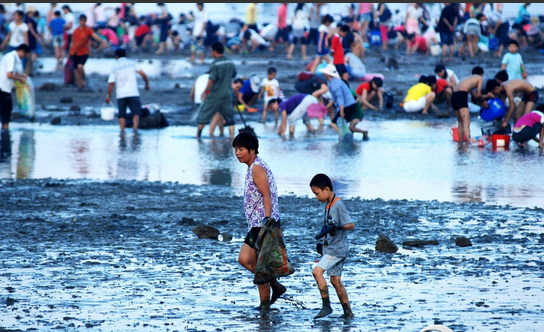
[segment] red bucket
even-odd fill
[[[453,141],[458,142],[459,142],[458,129],[458,127],[453,127],[451,128],[452,132],[451,133],[453,137]],[[466,138],[464,139],[465,143],[467,141]]]
[[[493,150],[500,149],[509,149],[510,137],[509,135],[503,135],[495,134],[491,136],[492,140],[492,148]]]

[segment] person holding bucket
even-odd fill
[[[105,103],[110,103],[114,85],[116,88],[116,96],[118,105],[119,117],[119,123],[121,131],[123,133],[126,125],[126,113],[127,107],[130,108],[133,122],[133,129],[135,133],[137,132],[141,110],[140,94],[138,89],[136,73],[140,74],[145,82],[145,89],[149,91],[150,87],[148,77],[142,70],[137,68],[135,62],[126,58],[126,51],[123,49],[117,49],[115,52],[116,61],[108,78],[108,90],[105,99]]]

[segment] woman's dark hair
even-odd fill
[[[327,14],[323,16],[321,21],[323,25],[324,24],[326,23],[329,22],[327,23],[332,23],[334,22],[334,18],[331,15]]]
[[[333,191],[333,187],[331,179],[325,174],[320,173],[315,175],[310,182],[310,187],[315,187],[320,189],[323,190],[328,187],[331,191]]]
[[[500,70],[495,76],[496,81],[505,82],[509,80],[509,76],[506,70]]]
[[[422,83],[427,84],[428,82],[428,77],[425,75],[421,75],[418,81],[418,83]]]
[[[237,78],[235,79],[234,79],[233,83],[236,84],[243,84],[244,82],[241,78]]]
[[[427,82],[426,84],[430,86],[435,85],[437,83],[436,76],[432,75],[428,75],[430,76],[427,76]]]
[[[379,88],[383,86],[383,79],[380,77],[375,77],[371,80],[371,83],[377,84],[375,85]],[[370,84],[371,90],[372,88],[372,84]]]
[[[445,75],[446,75],[444,78],[447,78],[447,74],[446,68],[444,64],[439,64],[435,66],[434,72],[437,74],[443,71],[445,71]]]
[[[258,138],[252,134],[245,132],[240,132],[234,139],[231,145],[235,148],[245,148],[249,151],[254,150],[256,155],[260,152],[258,152],[259,145]]]
[[[539,105],[534,109],[541,112],[544,113],[544,104],[541,104]]]
[[[295,9],[295,14],[297,13],[297,11],[302,10],[303,10],[305,3],[297,3],[297,5]]]

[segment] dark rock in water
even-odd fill
[[[87,117],[90,118],[96,118],[100,117],[100,115],[94,111],[91,111],[88,115]]]
[[[195,220],[191,218],[189,218],[183,217],[179,223],[178,221],[178,225],[182,225],[193,224],[195,223]]]
[[[70,97],[63,97],[61,98],[60,99],[60,103],[72,103],[73,101],[74,100]]]
[[[177,83],[174,85],[174,89],[180,89],[181,88],[179,83]]]
[[[192,229],[193,232],[201,239],[217,239],[220,233],[220,231],[212,227],[208,226],[199,225]]]
[[[465,237],[459,237],[455,239],[455,241],[456,245],[460,247],[465,247],[472,246],[471,240]]]
[[[232,240],[233,238],[233,237],[231,234],[227,233],[221,233],[222,239],[222,241],[226,241],[227,242]]]
[[[73,105],[70,107],[70,111],[81,111],[81,107],[78,105]]]
[[[6,306],[11,306],[15,304],[17,301],[18,303],[18,301],[12,298],[8,297],[5,302]]]
[[[47,83],[43,83],[39,88],[38,86],[38,90],[47,91],[51,91],[55,89],[56,87],[56,85],[55,84],[50,82],[45,82]]]
[[[418,247],[428,245],[437,245],[440,243],[436,240],[413,240],[409,241],[405,241],[401,244],[405,246],[409,246]]]
[[[59,117],[53,117],[50,122],[53,125],[57,125],[61,123],[61,118]]]
[[[376,243],[375,250],[379,252],[390,253],[395,253],[398,251],[398,247],[385,235],[384,234],[380,234],[378,239]]]

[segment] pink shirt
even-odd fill
[[[117,45],[118,45],[119,41],[116,33],[112,30],[108,28],[104,28],[103,30],[102,28],[101,34],[105,36],[112,44]]]
[[[520,127],[524,125],[531,127],[532,127],[537,123],[544,123],[544,114],[538,111],[533,111],[529,113],[525,115],[524,115],[516,122],[514,127]]]
[[[287,17],[287,6],[283,4],[278,8],[278,24],[277,24],[279,29],[283,29],[287,27],[286,21]]]
[[[370,13],[371,9],[372,3],[360,3],[360,10],[359,14],[365,14]]]

